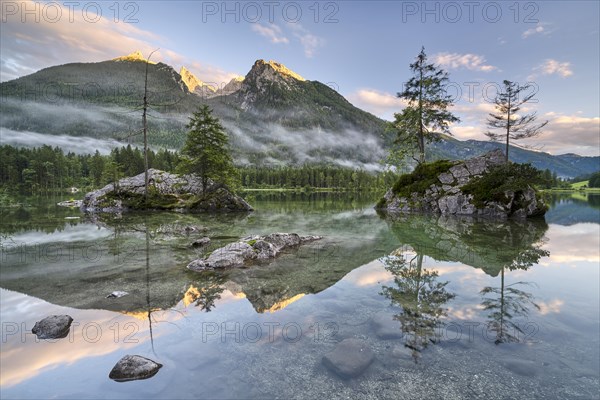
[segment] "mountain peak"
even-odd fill
[[[180,73],[182,80],[189,90],[189,91],[193,93],[204,94],[211,94],[215,92],[215,88],[205,83],[198,78],[190,71],[183,65],[180,70]]]
[[[146,62],[148,61],[143,55],[141,51],[137,50],[125,56],[121,56],[113,59],[113,61],[121,61]],[[149,61],[151,62],[148,63],[153,64],[157,64],[154,62]]]
[[[306,81],[303,77],[287,68],[286,66],[280,63],[276,62],[272,60],[268,61],[268,62],[262,59],[258,59],[254,64],[251,71],[256,70],[263,71],[267,68],[271,69],[281,75],[285,78],[290,77],[296,80],[301,81]]]

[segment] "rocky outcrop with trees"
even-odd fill
[[[194,175],[178,175],[150,168],[148,172],[149,178],[149,186],[147,200],[145,194],[145,180],[144,173],[131,177],[123,178],[100,189],[86,194],[81,207],[84,212],[101,212],[116,213],[131,210],[151,209],[158,210],[189,211],[221,211],[225,212],[242,211],[252,211],[252,207],[243,199],[229,191],[226,186],[210,181],[205,190],[200,179]]]
[[[442,160],[427,164],[419,164],[412,173],[401,176],[395,184],[376,205],[376,209],[385,213],[404,213],[418,212],[448,215],[468,215],[498,218],[523,218],[542,215],[546,212],[547,206],[539,197],[533,185],[539,177],[539,171],[527,164],[505,163],[505,156],[499,149],[480,156],[463,161],[452,161]]]

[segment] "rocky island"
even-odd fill
[[[419,165],[412,173],[401,176],[393,187],[389,189],[375,207],[379,212],[392,214],[405,213],[427,213],[447,215],[466,215],[496,218],[524,218],[544,215],[548,208],[531,185],[530,175],[535,173],[531,166],[519,164],[504,164],[505,157],[501,150],[497,150],[463,161],[452,161],[442,160],[427,164]]]
[[[144,173],[131,177],[123,178],[100,189],[86,194],[81,207],[82,211],[90,213],[102,212],[109,213],[118,213],[130,210],[150,210],[193,211],[224,212],[251,211],[254,210],[245,200],[229,191],[225,186],[210,182],[206,190],[202,190],[202,181],[194,175],[178,175],[155,169],[148,169],[149,178],[148,201],[144,200]]]

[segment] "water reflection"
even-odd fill
[[[227,280],[227,275],[211,272],[206,272],[201,274],[200,275],[200,279],[196,280],[185,293],[184,298],[184,305],[188,305],[192,303],[202,311],[209,312],[215,307],[215,302],[221,298],[221,295],[225,289],[224,285]]]
[[[565,226],[570,226],[579,223],[600,223],[600,193],[573,192],[569,193],[556,193],[546,197],[550,207],[549,211],[546,213],[545,218],[548,223],[557,224]]]
[[[438,271],[423,269],[423,254],[417,254],[407,262],[406,255],[401,252],[396,252],[390,256],[381,259],[387,269],[394,277],[395,286],[383,286],[381,293],[391,300],[392,305],[401,307],[402,311],[395,315],[394,319],[400,321],[405,340],[404,345],[412,350],[413,359],[417,362],[420,354],[430,343],[436,343],[439,336],[439,329],[442,323],[441,318],[447,316],[447,309],[442,307],[456,295],[445,290],[448,282],[438,282]]]
[[[543,219],[497,221],[483,220],[469,217],[413,215],[399,216],[389,221],[391,230],[401,244],[409,246],[417,253],[428,256],[438,261],[460,262],[480,269],[490,276],[497,276],[505,266],[515,269],[524,266],[530,266],[538,261],[541,256],[546,255],[540,249],[545,240],[544,235],[549,227]]]
[[[540,259],[551,254],[544,248],[548,226],[543,219],[498,221],[482,220],[466,217],[411,215],[399,215],[388,222],[401,247],[389,256],[382,259],[386,269],[393,274],[396,287],[383,286],[382,294],[391,299],[393,305],[400,306],[403,311],[394,317],[401,322],[403,334],[407,336],[405,345],[413,350],[414,359],[430,343],[436,343],[442,317],[448,316],[444,304],[456,297],[445,289],[448,282],[438,282],[438,271],[423,269],[422,264],[425,256],[437,261],[458,262],[480,269],[488,275],[499,279],[499,286],[487,285],[478,292],[482,297],[481,308],[488,313],[487,335],[494,335],[494,343],[516,342],[526,335],[524,322],[531,308],[540,309],[533,296],[526,288],[533,284],[522,281],[507,283],[504,277],[508,271],[526,270],[539,263]],[[408,261],[408,254],[417,254]]]

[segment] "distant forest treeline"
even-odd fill
[[[123,177],[137,175],[144,171],[143,152],[138,148],[129,146],[113,149],[109,155],[102,155],[97,151],[93,154],[77,154],[70,152],[66,153],[59,147],[44,146],[36,148],[19,148],[8,145],[0,146],[0,185],[4,191],[12,193],[33,194],[63,192],[74,186],[83,191],[101,187]],[[295,167],[238,167],[239,181],[242,188],[325,188],[343,190],[382,190],[390,185],[397,178],[391,173],[372,173],[362,170],[326,165],[306,165]],[[178,152],[163,150],[156,151],[148,150],[149,167],[174,173],[180,160]]]

